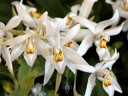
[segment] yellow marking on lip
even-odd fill
[[[72,43],[71,41],[70,41],[66,43],[65,46],[70,47]]]
[[[61,50],[59,50],[59,53],[57,53],[53,51],[53,55],[55,59],[56,62],[61,62],[63,59],[63,54]]]
[[[35,50],[35,45],[31,38],[28,38],[26,45],[26,53],[29,54],[34,54]]]

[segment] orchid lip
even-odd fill
[[[107,43],[110,41],[108,40],[103,36],[101,36],[100,39],[100,47],[102,48],[106,48],[107,47]]]
[[[37,19],[40,18],[42,14],[38,13],[35,11],[30,11],[30,15],[35,18]]]
[[[67,20],[66,25],[70,25],[73,21],[73,19],[71,17],[67,16]]]
[[[108,87],[112,85],[112,84],[109,77],[105,75],[103,76],[104,80],[105,81],[103,81],[105,86]]]
[[[29,54],[34,54],[35,50],[35,45],[32,39],[33,38],[28,38],[28,40],[26,42],[26,53]]]
[[[63,61],[63,55],[62,50],[61,50],[57,48],[55,48],[53,52],[53,55],[56,62],[60,62]]]
[[[70,41],[66,43],[65,46],[70,47],[72,43],[71,41]]]

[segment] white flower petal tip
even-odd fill
[[[11,19],[7,24],[5,28],[7,29],[5,30],[9,30],[14,28],[18,26],[22,19],[20,16],[15,16],[11,18]]]
[[[89,15],[91,11],[94,4],[97,0],[84,0],[82,3],[80,10],[79,16],[86,18],[88,18]]]

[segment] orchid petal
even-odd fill
[[[94,35],[93,34],[89,34],[86,36],[85,37],[79,47],[77,51],[77,53],[81,55],[82,57],[92,45],[94,40]]]
[[[56,63],[57,69],[57,71],[61,74],[63,74],[66,66],[66,63],[64,57],[63,60],[59,62]]]
[[[75,5],[71,7],[71,12],[73,12],[73,13],[78,15],[78,10],[79,12],[80,5]]]
[[[86,35],[87,36],[90,32],[91,34],[90,30],[86,29],[80,29],[78,33],[77,33],[73,39],[73,40],[78,41],[82,41]]]
[[[99,56],[100,61],[104,59],[107,54],[106,53],[106,49],[104,48],[100,48],[100,46],[97,46],[96,51]]]
[[[5,24],[1,22],[0,23],[0,29],[5,30]]]
[[[82,56],[81,56],[74,50],[68,47],[63,47],[63,49],[64,55],[67,61],[71,61],[72,63],[76,64],[80,63],[88,65],[88,63],[84,60]]]
[[[112,36],[116,35],[120,33],[123,27],[124,23],[123,22],[120,26],[111,28],[103,31],[103,33],[105,33],[110,36]]]
[[[21,21],[22,20],[20,16],[14,16],[14,18],[13,16],[7,24],[5,28],[7,29],[5,30],[10,30],[18,26]]]
[[[12,62],[18,58],[24,51],[25,49],[24,44],[25,43],[14,46],[14,48],[12,48],[11,57]]]
[[[66,35],[62,41],[62,45],[64,45],[68,42],[74,38],[72,37],[76,37],[75,36],[79,30],[80,29],[80,25],[78,24],[72,28]]]
[[[34,54],[26,54],[28,53],[24,52],[24,58],[29,66],[32,67],[37,57],[37,51],[35,50]]]
[[[101,32],[107,27],[117,22],[119,18],[119,13],[116,9],[116,11],[112,18],[111,19],[99,22],[96,27],[96,33]]]
[[[123,31],[127,31],[128,29],[128,19],[124,21]]]
[[[0,30],[0,36],[4,36],[5,34],[6,33],[2,30]]]
[[[8,40],[3,43],[6,45],[13,45],[18,44],[23,42],[30,36],[32,35],[28,34],[24,34],[26,35],[19,36]]]
[[[94,87],[96,84],[95,82],[96,78],[96,74],[94,73],[89,76],[87,85],[85,95],[83,96],[91,96],[92,91]]]
[[[109,96],[114,96],[114,90],[113,86],[110,86],[106,87],[103,83],[103,89],[107,92]]]
[[[92,33],[96,34],[95,33],[95,29],[94,29],[96,25],[96,23],[88,20],[88,19],[77,16],[75,16],[71,18],[73,19],[81,24],[86,27],[90,29]]]
[[[94,4],[97,0],[84,0],[82,3],[80,10],[80,12],[79,16],[86,18],[88,18],[88,17],[91,12],[92,8]]]
[[[101,69],[104,69],[109,68],[111,71],[112,67],[112,66],[116,61],[119,57],[119,52],[118,54],[116,48],[115,51],[114,55],[110,58],[107,59],[109,60],[104,60],[104,62],[106,62],[102,67]]]
[[[51,63],[46,60],[45,65],[45,69],[44,80],[43,85],[46,85],[50,79],[53,73],[55,68],[50,64]]]
[[[10,73],[14,76],[13,68],[11,60],[11,57],[9,49],[5,46],[2,46],[2,56],[6,62],[6,64],[8,68]]]
[[[84,72],[90,73],[94,73],[96,70],[93,66],[85,64],[81,64],[79,63],[77,64],[73,64],[73,65],[75,68]]]
[[[48,12],[47,11],[43,13],[39,19],[39,21],[42,21],[40,22],[46,25],[46,22],[48,18]]]
[[[18,4],[16,4],[16,8],[19,16],[21,16],[23,21],[27,24],[28,24],[29,27],[33,27],[36,28],[36,24],[35,23],[31,17],[32,16],[29,16],[27,12]]]
[[[13,34],[7,31],[6,32],[5,34],[6,38],[11,39],[13,38]]]
[[[117,81],[118,80],[115,80],[112,76],[111,81],[115,90],[121,93],[122,93],[122,90],[120,86]]]
[[[73,64],[71,62],[67,62],[67,65],[70,70],[75,74],[76,70],[76,68],[74,68]]]
[[[45,43],[41,40],[39,39],[35,39],[35,42],[36,48],[41,55],[52,64],[53,67],[57,68],[57,67],[51,56],[51,52],[50,54],[49,50],[47,46],[47,43]]]

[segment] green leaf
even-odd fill
[[[97,96],[101,95],[99,96],[108,96],[106,92],[104,90],[102,86],[102,82],[98,80],[96,80],[96,84],[95,88],[97,95]]]
[[[23,57],[24,56],[20,57],[18,61],[21,66],[18,73],[18,82],[20,86],[20,91],[21,89],[22,96],[27,96],[34,83],[35,78],[39,76],[43,73],[44,67],[44,62],[45,60],[40,56],[38,56],[33,66],[31,67],[29,67],[27,63],[25,61]]]
[[[124,42],[119,41],[117,42],[116,42],[111,46],[114,48],[118,49],[122,47],[123,43]]]

